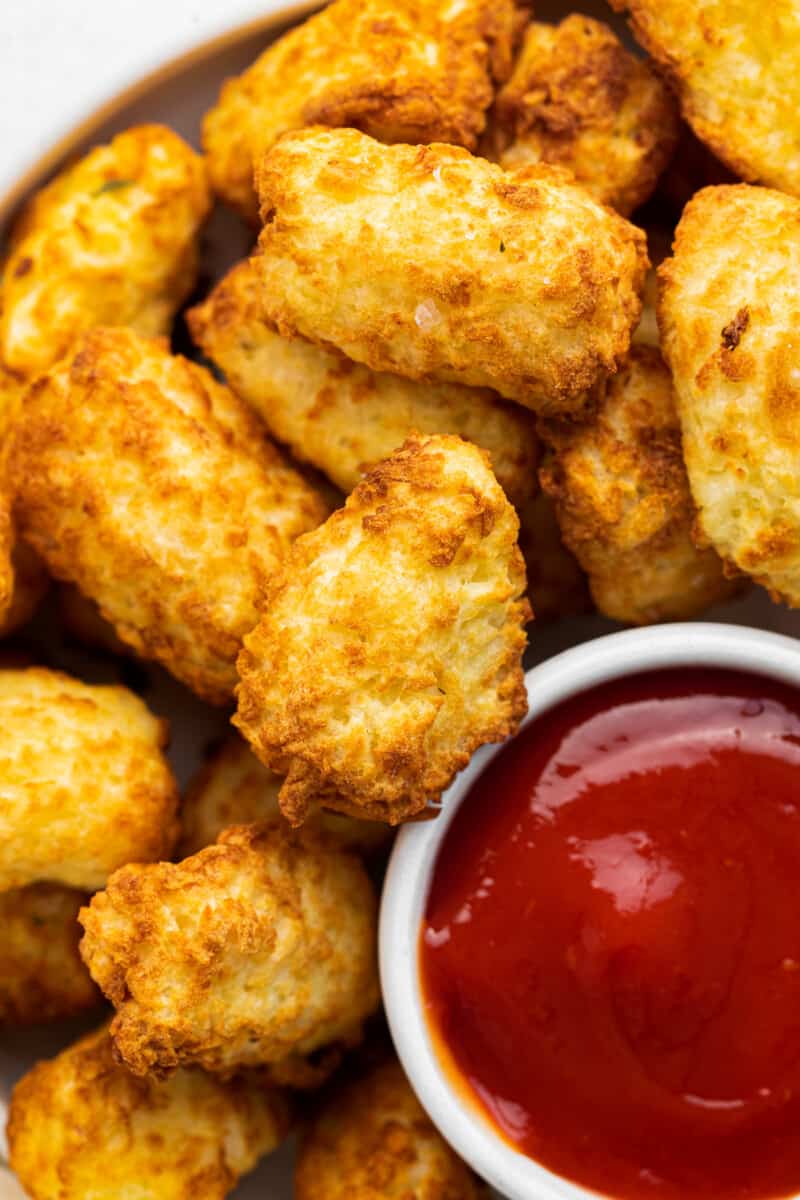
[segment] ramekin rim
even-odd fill
[[[599,1194],[559,1176],[504,1141],[478,1109],[459,1096],[441,1064],[431,1038],[423,1008],[418,967],[419,931],[438,849],[465,793],[501,746],[493,745],[481,748],[443,796],[442,811],[436,820],[409,824],[400,831],[390,859],[382,895],[379,934],[380,971],[386,1014],[397,1053],[421,1104],[444,1137],[470,1166],[509,1200],[598,1200]],[[795,639],[754,627],[730,624],[694,622],[626,630],[589,640],[553,656],[525,673],[530,708],[521,728],[563,700],[608,680],[648,671],[694,666],[738,670],[781,680],[800,688],[800,644]]]

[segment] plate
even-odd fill
[[[207,748],[226,728],[226,716],[204,705],[159,668],[148,664],[131,664],[90,653],[62,639],[51,600],[22,635],[8,642],[29,651],[37,661],[61,668],[89,682],[121,681],[136,688],[153,710],[169,719],[172,732],[170,758],[182,786],[193,775]],[[270,40],[269,34],[226,35],[223,42],[161,71],[158,80],[135,87],[136,98],[105,105],[103,112],[59,144],[65,153],[73,154],[133,124],[152,121],[167,123],[197,146],[201,116],[213,104],[223,79],[243,70]],[[0,1036],[0,1119],[14,1082],[39,1058],[51,1056],[97,1022],[95,1018]],[[253,234],[232,214],[218,208],[204,235],[203,282],[207,285],[248,252]],[[799,637],[800,615],[773,604],[761,589],[755,588],[743,598],[704,614],[710,620],[752,625]],[[531,629],[526,668],[569,646],[620,628],[606,619],[591,615]],[[231,1193],[233,1200],[290,1200],[293,1193],[291,1174],[293,1147],[291,1140],[266,1160]],[[590,1],[575,7],[609,23],[631,44],[624,25],[603,4]],[[568,3],[542,2],[535,9],[538,20],[558,20],[574,9]],[[0,1167],[0,1200],[19,1200],[24,1195],[9,1173]],[[40,159],[39,182],[52,162],[52,151]],[[0,235],[11,214],[0,212]],[[273,33],[287,24],[278,13]],[[0,1157],[4,1156],[4,1144],[0,1140]]]

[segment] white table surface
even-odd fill
[[[267,24],[277,9],[311,7],[300,2],[286,4],[278,0],[0,0],[0,210],[36,175],[59,156],[63,142],[121,92],[139,87],[144,79],[162,70],[178,57],[195,54],[210,43],[223,44],[249,26],[255,31]]]

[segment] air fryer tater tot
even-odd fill
[[[585,15],[571,14],[556,27],[535,21],[528,26],[523,46],[512,75],[498,95],[486,139],[486,149],[505,169],[542,161],[568,168],[595,199],[627,215],[649,198],[674,149],[678,131],[678,116],[672,96],[648,64],[630,53],[608,26]]]
[[[283,132],[313,124],[356,127],[383,141],[416,143],[453,142],[473,148],[485,122],[485,111],[493,97],[493,82],[507,77],[519,18],[513,0],[465,0],[455,5],[439,0],[337,0],[269,46],[247,71],[224,85],[217,105],[205,116],[203,136],[211,180],[218,194],[251,221],[257,221],[257,204],[253,186],[253,165]]]
[[[69,1016],[100,1004],[100,993],[93,983],[78,951],[81,930],[77,920],[79,909],[88,897],[79,891],[53,884],[33,884],[27,887],[0,893],[0,1027],[38,1024]]]
[[[34,613],[48,586],[48,580],[42,564],[29,547],[19,539],[12,513],[11,491],[4,477],[0,482],[0,637],[5,637],[26,623]],[[8,429],[27,386],[4,367],[0,360],[0,475],[5,472],[4,460],[7,444]]]
[[[80,343],[77,356],[53,369],[33,386],[12,432],[10,470],[20,528],[56,577],[75,583],[96,604],[122,640],[144,657],[155,658],[203,697],[217,703],[230,699],[235,683],[235,661],[243,636],[257,621],[257,603],[296,535],[317,525],[328,511],[320,498],[268,441],[252,411],[203,368],[170,354],[159,340],[144,339],[125,329],[95,330]]]
[[[269,327],[261,312],[258,281],[252,262],[241,262],[217,286],[207,300],[189,313],[189,324],[198,346],[223,370],[229,385],[259,413],[275,437],[290,447],[294,455],[315,465],[347,494],[360,482],[365,469],[399,449],[409,434],[456,433],[488,450],[495,474],[512,503],[522,505],[535,489],[537,446],[532,417],[486,389],[466,388],[456,384],[421,383],[384,373],[378,373],[301,338],[285,339]]]
[[[140,699],[123,687],[91,686],[60,673],[40,668],[0,670],[0,892],[42,880],[91,891],[103,886],[109,875],[123,863],[157,859],[169,855],[177,835],[177,788],[162,751],[166,738],[166,724],[151,714]]]
[[[33,1200],[193,1200],[224,1200],[241,1176],[278,1145],[289,1128],[289,1108],[281,1093],[248,1076],[226,1082],[197,1070],[181,1070],[165,1081],[137,1078],[116,1062],[107,1028],[102,1028],[33,1068],[14,1088],[8,1127],[11,1164]]]
[[[540,473],[544,490],[553,498],[564,539],[587,573],[594,602],[603,614],[626,623],[641,624],[694,617],[712,604],[730,597],[737,586],[725,577],[721,561],[713,551],[697,549],[691,537],[695,513],[681,452],[680,429],[670,374],[656,349],[637,345],[621,370],[605,387],[593,415],[583,423],[543,424],[543,436],[552,448]]]
[[[283,778],[262,765],[244,741],[234,735],[216,751],[194,779],[183,801],[181,812],[182,838],[179,851],[184,855],[193,854],[214,842],[222,831],[231,826],[275,820],[282,821],[278,798]],[[384,849],[391,840],[391,830],[383,823],[360,820],[316,807],[309,818],[309,825],[323,832],[342,847],[367,855]]]
[[[417,1100],[398,1062],[390,1061],[335,1091],[310,1124],[300,1145],[295,1174],[295,1200],[479,1200],[486,1195],[483,1187],[438,1133]]]
[[[748,574],[794,608],[800,605],[800,476],[797,469],[797,451],[800,440],[800,342],[798,332],[797,280],[800,276],[800,201],[775,191],[741,185],[709,188],[697,194],[687,207],[676,234],[674,257],[660,267],[660,322],[664,352],[673,373],[682,428],[684,452],[701,534],[729,564]]]
[[[621,0],[609,0],[616,10],[629,10],[632,31],[678,92],[684,115],[700,139],[740,177],[800,195],[800,141],[797,130],[800,117],[800,78],[796,69],[800,52],[800,10],[795,0],[770,0],[767,5],[755,0]]]
[[[309,804],[320,802],[341,812],[396,823],[417,813],[439,797],[478,746],[513,734],[527,707],[521,663],[529,608],[524,600],[525,570],[517,544],[518,520],[479,448],[454,436],[411,437],[401,449],[375,468],[322,528],[299,540],[255,630],[247,637],[239,662],[238,712],[233,720],[265,763],[288,776],[279,794],[282,811],[296,824],[305,818]]]
[[[261,161],[256,174],[264,225],[255,262],[261,283],[263,310],[283,335],[299,334],[322,345],[332,345],[376,371],[491,388],[540,412],[565,413],[581,409],[590,387],[606,373],[613,372],[624,355],[639,314],[647,260],[644,234],[597,203],[562,170],[541,164],[510,172],[451,146],[385,146],[354,130],[313,129],[284,136]]]
[[[376,903],[371,884],[358,860],[311,831],[293,832],[275,823],[230,828],[211,846],[177,864],[131,865],[116,873],[80,914],[85,933],[80,949],[95,980],[118,1011],[110,1028],[118,1054],[134,1075],[162,1074],[192,1063],[223,1074],[263,1064],[290,1076],[292,1062],[334,1043],[351,1043],[359,1039],[363,1022],[378,1005],[379,993],[376,962]]]
[[[202,159],[179,137],[165,126],[145,125],[129,129],[62,172],[28,204],[14,230],[0,289],[0,362],[24,379],[31,379],[67,353],[81,334],[100,324],[128,325],[144,335],[167,334],[176,311],[193,288],[197,270],[197,233],[211,206]]]

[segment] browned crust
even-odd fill
[[[456,437],[410,438],[400,450],[373,469],[336,514],[317,533],[299,540],[260,624],[246,640],[239,662],[238,710],[234,720],[264,762],[287,776],[280,794],[281,809],[297,825],[314,799],[341,812],[397,823],[417,814],[438,797],[481,744],[510,737],[526,711],[527,701],[521,662],[530,610],[525,593],[524,565],[517,544],[518,520],[487,468],[486,455]],[[347,595],[328,612],[315,615],[314,566],[350,544],[355,537],[375,577],[359,581],[371,589],[391,562],[385,594]],[[439,639],[451,638],[469,605],[462,588],[474,572],[492,580],[496,590],[475,618],[491,641],[491,654],[481,660],[479,626],[465,625],[465,640],[453,651],[468,656],[474,638],[475,662],[465,661],[459,685],[472,693],[453,691],[455,664],[440,659]],[[290,625],[297,607],[306,604],[307,646],[319,645],[321,680],[310,679],[291,660]],[[393,589],[408,590],[413,579],[422,596],[430,586],[436,597],[418,615],[394,608]],[[340,716],[372,704],[369,736],[353,727],[353,742],[334,730]],[[344,639],[331,652],[353,667],[352,681],[338,681],[335,656],[328,663],[321,623],[335,626]],[[414,639],[417,662],[408,661],[396,643]],[[329,584],[337,598],[343,584],[333,578]],[[442,508],[446,496],[452,497],[452,512]]]
[[[273,42],[244,74],[225,83],[215,106],[203,121],[203,143],[214,190],[254,225],[258,219],[252,172],[259,158],[283,132],[313,124],[355,127],[383,141],[409,143],[451,142],[474,148],[485,123],[485,111],[492,100],[494,81],[502,82],[511,71],[512,55],[523,19],[513,0],[466,0],[455,13],[438,0],[338,0]]]
[[[110,1028],[118,1058],[136,1075],[166,1076],[182,1065],[196,1064],[226,1077],[244,1067],[268,1067],[270,1078],[301,1085],[318,1082],[337,1059],[328,1055],[305,1061],[316,1052],[355,1044],[379,997],[375,953],[375,896],[361,862],[308,830],[299,835],[274,822],[227,829],[215,844],[176,864],[130,865],[116,872],[79,916],[85,931],[80,950],[97,983],[118,1011]]]
[[[596,198],[627,215],[649,198],[675,147],[678,133],[678,113],[672,97],[647,64],[628,52],[607,24],[573,13],[554,28],[534,22],[529,26],[516,69],[497,97],[490,121],[487,149],[509,168],[528,158],[568,167]]]
[[[262,592],[294,535],[319,523],[327,511],[324,501],[284,462],[250,409],[200,366],[170,355],[161,339],[144,339],[125,329],[96,329],[79,341],[75,355],[36,380],[13,427],[8,470],[15,495],[15,513],[21,532],[57,579],[76,584],[95,604],[123,642],[142,657],[155,659],[212,704],[229,702],[235,685],[235,662],[243,634],[254,624]]]

